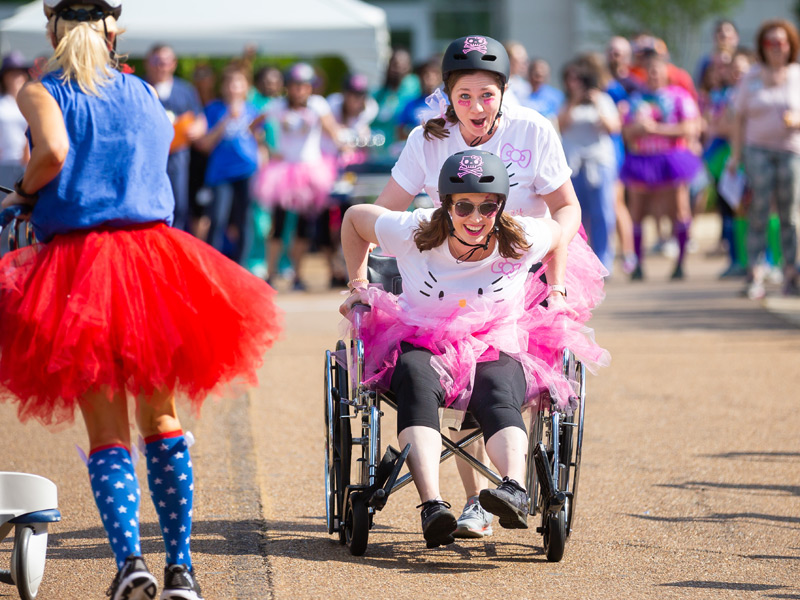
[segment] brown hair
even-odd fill
[[[419,251],[426,251],[440,246],[446,242],[450,234],[450,226],[448,213],[452,205],[452,196],[448,195],[442,198],[442,205],[434,211],[429,221],[421,223],[414,234],[414,241]],[[520,259],[522,255],[520,251],[529,249],[530,245],[527,241],[523,228],[508,214],[502,212],[495,223],[499,254],[504,258]],[[501,204],[505,205],[505,198],[500,197]]]
[[[756,35],[756,49],[759,62],[766,64],[767,60],[764,52],[763,43],[766,35],[770,30],[780,28],[786,32],[790,47],[790,51],[787,63],[797,62],[798,54],[800,50],[800,37],[797,30],[793,24],[786,20],[782,19],[772,19],[762,23]]]
[[[426,141],[430,141],[434,138],[439,139],[446,139],[449,135],[449,131],[445,128],[446,123],[454,124],[458,122],[453,106],[451,95],[452,89],[460,78],[466,75],[478,73],[487,73],[495,78],[502,93],[505,86],[502,78],[499,74],[489,71],[472,69],[468,70],[461,70],[448,73],[447,77],[443,81],[444,93],[450,101],[443,118],[436,118],[426,121],[423,126],[423,135]]]

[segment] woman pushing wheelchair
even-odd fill
[[[420,497],[422,529],[428,548],[452,543],[458,522],[439,492],[439,464],[441,443],[439,408],[469,411],[483,428],[488,453],[504,480],[497,489],[482,489],[478,501],[507,528],[527,528],[528,496],[524,486],[527,440],[521,409],[553,399],[559,410],[570,412],[574,400],[570,385],[556,366],[556,359],[567,346],[589,366],[607,364],[609,355],[586,334],[586,329],[563,311],[548,311],[540,305],[550,291],[537,272],[529,273],[530,267],[554,255],[562,241],[562,227],[553,219],[513,216],[503,212],[510,185],[507,169],[499,157],[483,150],[465,150],[446,159],[437,180],[441,207],[398,213],[379,206],[361,205],[347,210],[342,228],[342,242],[353,292],[340,309],[346,315],[356,303],[368,304],[372,309],[363,315],[360,331],[366,349],[365,384],[393,391],[398,405],[398,438],[401,445],[412,444],[407,461]],[[398,297],[368,283],[365,277],[369,244],[378,243],[384,253],[396,256],[404,290]]]

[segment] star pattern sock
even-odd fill
[[[187,444],[182,431],[178,430],[145,438],[145,452],[150,494],[158,515],[164,541],[168,564],[184,564],[191,570],[190,541],[192,521],[193,491],[193,470]]]
[[[92,491],[119,569],[121,569],[128,555],[141,555],[139,525],[139,513],[140,491],[133,464],[128,449],[122,446],[114,445],[96,448],[91,452],[87,463]]]

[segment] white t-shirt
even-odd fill
[[[279,98],[267,105],[265,111],[267,119],[275,122],[280,130],[278,151],[285,161],[295,163],[303,162],[308,163],[319,162],[322,157],[320,148],[322,131],[321,118],[330,113],[330,108],[324,97],[317,95],[310,95],[306,107],[297,109],[289,109],[286,98]]]
[[[378,113],[378,104],[370,95],[365,98],[365,109],[357,115],[348,118],[346,123],[342,116],[344,97],[342,93],[337,92],[328,96],[327,101],[336,122],[344,129],[343,134],[346,139],[342,141],[357,142],[359,137],[364,138],[368,137],[370,133],[370,125]],[[322,138],[322,152],[327,155],[338,155],[338,150],[333,140],[323,131]]]
[[[619,112],[612,98],[606,92],[599,92],[597,105],[593,104],[580,104],[570,109],[571,124],[566,128],[561,130],[562,143],[570,168],[574,171],[578,171],[584,162],[590,162],[610,167],[616,167],[616,157],[613,142],[610,136],[602,127],[601,116],[612,119],[618,118]]]
[[[507,106],[504,102],[503,113],[492,139],[474,148],[497,154],[508,167],[511,187],[505,210],[507,214],[540,217],[549,215],[547,206],[540,196],[553,192],[570,179],[571,174],[559,137],[550,121],[532,109],[520,106]],[[458,152],[471,149],[460,133],[457,124],[447,124],[450,135],[446,139],[425,141],[421,125],[412,131],[400,156],[392,171],[392,177],[409,194],[416,195],[424,190],[433,200],[436,207],[440,204],[438,193],[438,180],[440,169],[448,157]]]
[[[398,267],[403,283],[403,291],[398,300],[402,308],[425,317],[450,316],[459,311],[477,310],[491,300],[495,303],[508,302],[514,307],[522,306],[525,291],[524,286],[530,267],[545,256],[552,242],[552,236],[546,224],[539,219],[527,217],[514,217],[525,231],[530,248],[518,259],[502,258],[496,245],[490,256],[478,261],[459,263],[451,253],[447,243],[431,250],[420,252],[414,242],[414,233],[422,222],[430,220],[435,209],[418,209],[412,212],[387,212],[380,216],[375,223],[375,232],[383,253],[397,256]]]
[[[15,99],[9,95],[2,95],[0,99],[0,163],[19,165],[24,155],[25,148],[28,144],[26,136],[28,125],[19,109]]]

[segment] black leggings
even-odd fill
[[[526,380],[520,363],[502,352],[496,361],[477,363],[475,381],[468,409],[482,429],[487,440],[502,429],[513,426],[526,431],[521,412],[526,390]],[[398,433],[410,426],[423,426],[440,430],[438,409],[444,405],[444,391],[439,380],[439,376],[430,364],[432,352],[403,342],[402,351],[397,361],[390,386],[396,397],[398,408],[397,428]]]

